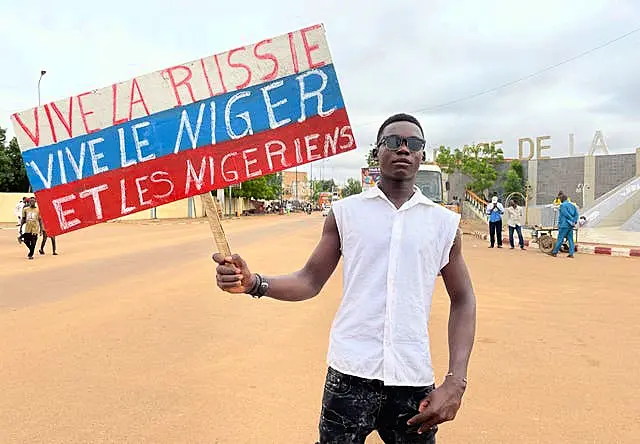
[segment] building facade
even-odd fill
[[[310,190],[310,184],[308,178],[307,173],[302,171],[294,172],[296,171],[284,171],[282,179],[283,199],[286,200],[292,200],[307,201],[311,199]]]
[[[522,160],[525,183],[531,186],[530,206],[551,204],[561,189],[580,207],[588,207],[597,199],[624,182],[640,174],[640,149],[635,153],[627,153],[590,156],[580,156],[535,160]],[[470,179],[459,173],[449,175],[450,189],[449,196],[463,196],[466,185]],[[497,166],[499,176],[509,168],[509,162]],[[500,189],[491,190],[502,194]]]

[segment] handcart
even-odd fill
[[[532,241],[537,243],[541,251],[547,254],[551,253],[557,241],[558,229],[557,227],[543,227],[536,224],[532,229],[531,233]],[[569,251],[569,247],[566,238],[560,248],[560,251],[565,253]],[[575,237],[574,242],[577,243],[578,239],[578,230],[577,228],[573,230],[575,233]]]

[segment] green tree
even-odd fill
[[[274,185],[277,179],[269,177],[270,175],[243,182],[240,188],[232,188],[232,197],[241,197],[251,199],[273,200],[279,198],[278,188]]]
[[[493,144],[478,144],[474,145],[466,145],[462,148],[457,148],[453,151],[448,147],[440,146],[435,162],[448,174],[458,171],[472,178],[467,187],[471,190],[479,194],[492,187],[497,180],[498,176],[495,166],[504,161],[504,156],[502,150],[498,148]]]
[[[367,165],[370,167],[375,167],[379,166],[379,164],[378,160],[374,158],[373,154],[373,150],[376,148],[371,148],[368,153],[367,156]]]
[[[0,146],[0,192],[7,192],[11,190],[13,181],[13,173],[12,168],[11,161],[4,147]]]
[[[0,127],[0,192],[9,190],[13,181],[13,173],[11,165],[11,160],[8,154],[5,146],[6,138],[6,130]]]
[[[343,197],[346,197],[352,195],[358,194],[362,192],[362,186],[360,181],[353,178],[348,178],[347,181],[346,186],[343,188],[342,193]]]
[[[271,199],[280,199],[282,194],[282,172],[268,175],[266,177],[267,184],[272,190],[274,196],[276,196]]]
[[[523,166],[521,162],[517,160],[511,162],[510,166],[505,175],[503,185],[505,194],[509,194],[514,192],[518,192],[524,194],[524,177]]]
[[[8,155],[11,161],[12,169],[14,174],[12,190],[15,192],[28,191],[30,186],[25,166],[18,143],[17,138],[13,137],[9,143],[7,150]]]
[[[6,130],[0,127],[0,191],[9,192],[26,192],[29,188],[29,184],[24,164],[16,137],[11,139],[8,146],[6,144]]]
[[[313,197],[313,201],[317,201],[321,192],[328,192],[332,191],[335,187],[335,183],[333,179],[326,180],[316,180],[312,182],[313,190],[314,190]]]

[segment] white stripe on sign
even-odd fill
[[[176,107],[200,101],[215,96],[277,79],[333,63],[322,24],[306,28],[222,53],[174,66],[125,81],[17,113],[11,117],[18,142],[22,151],[63,141]]]

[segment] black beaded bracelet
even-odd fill
[[[247,292],[247,294],[252,296],[256,296],[261,284],[262,284],[262,278],[258,273],[254,273],[255,277],[256,277],[255,282],[251,289]]]

